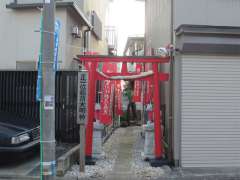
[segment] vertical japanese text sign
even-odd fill
[[[79,72],[78,73],[78,84],[77,104],[77,123],[80,124],[85,123],[87,120],[88,111],[87,107],[88,103],[88,75],[87,71],[81,71]]]

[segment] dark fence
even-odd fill
[[[22,120],[26,118],[31,119],[39,124],[39,104],[36,100],[36,95],[37,71],[0,71],[0,111],[8,112],[17,114],[20,118],[18,118]],[[68,143],[75,143],[79,142],[79,130],[78,126],[76,122],[77,111],[77,72],[71,71],[60,71],[56,73],[56,107],[55,111],[56,115],[56,137],[57,141]]]
[[[78,81],[77,72],[71,71],[59,71],[56,75],[56,129],[56,139],[60,141],[72,143],[76,143],[79,142],[79,127],[77,124],[77,85]]]

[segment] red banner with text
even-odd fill
[[[117,71],[117,65],[118,64],[109,62],[107,63],[103,63],[102,68],[102,72],[105,73],[116,73]]]
[[[153,83],[153,79],[152,79],[148,81],[146,81],[146,87],[145,91],[144,95],[145,93],[144,98],[144,102],[145,104],[149,104],[151,102],[152,98],[152,91]],[[146,64],[145,66],[145,70],[147,71],[151,70],[150,64]]]
[[[134,81],[134,85],[133,100],[135,102],[141,102],[141,87],[142,89],[141,85],[141,81],[137,80]],[[141,64],[137,64],[136,67],[136,72],[139,73],[140,73],[142,69],[142,65]]]
[[[122,96],[121,81],[119,80],[116,81],[115,90],[115,97],[116,107],[115,105],[116,109],[115,110],[117,115],[123,115],[122,104]]]
[[[101,98],[101,102],[100,119],[101,123],[105,124],[108,125],[106,124],[111,124],[111,109],[110,105],[111,97],[111,82],[110,80],[106,80],[104,81],[103,92]]]

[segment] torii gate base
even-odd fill
[[[160,105],[161,103],[160,98],[160,94],[159,81],[167,81],[169,77],[169,74],[163,73],[159,73],[158,65],[162,63],[169,63],[171,57],[164,57],[166,58],[152,56],[148,57],[142,57],[134,56],[136,57],[124,56],[123,57],[117,56],[93,56],[77,56],[78,58],[77,60],[84,63],[88,63],[89,77],[89,86],[88,90],[89,92],[88,97],[89,95],[88,102],[88,118],[86,130],[86,144],[85,148],[86,156],[86,164],[92,165],[96,164],[95,163],[92,158],[93,129],[94,115],[95,104],[96,88],[96,80],[103,80],[110,79],[109,76],[103,76],[97,72],[97,64],[101,62],[111,62],[118,63],[122,62],[124,66],[121,73],[114,73],[114,75],[119,77],[124,76],[129,76],[133,75],[127,72],[126,71],[126,63],[132,62],[133,63],[151,63],[153,70],[153,74],[143,78],[135,78],[142,80],[149,80],[152,78],[154,81],[154,96],[153,100],[154,106],[154,135],[155,147],[155,159],[151,160],[150,164],[155,167],[165,165],[169,162],[164,159],[163,140],[161,126],[162,122],[160,112]],[[113,74],[107,74],[111,76]]]
[[[170,163],[168,159],[162,158],[157,158],[149,160],[150,165],[153,167],[160,167],[165,165],[169,165]]]

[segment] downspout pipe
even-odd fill
[[[88,47],[87,41],[89,44],[90,39],[88,35],[88,32],[91,32],[91,28],[86,29],[88,30],[84,30],[84,38],[83,42],[84,50],[83,54],[86,55],[86,51],[90,49],[90,47]]]
[[[84,31],[84,55],[86,55],[86,50],[88,50],[89,52],[90,48],[91,34],[92,29],[93,31],[93,26],[87,26],[89,27],[85,30]],[[91,23],[92,25],[92,12],[90,12],[89,15],[89,20]]]
[[[173,77],[174,73],[174,51],[175,50],[171,51],[170,56],[170,92],[169,103],[170,101],[169,112],[169,131],[171,131],[167,134],[169,134],[169,150],[168,154],[169,162],[173,163],[174,159],[173,155],[174,151],[173,149],[174,145],[173,144],[174,140],[173,142],[174,122],[174,115],[173,111],[174,103],[174,97],[173,99],[174,93],[174,81]],[[171,0],[171,13],[170,15],[171,19],[171,23],[170,28],[171,32],[170,36],[171,44],[174,45],[174,0]]]

